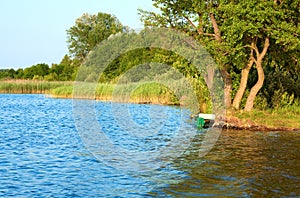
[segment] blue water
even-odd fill
[[[161,152],[175,136],[179,128],[192,129],[194,124],[189,121],[187,112],[179,108],[154,105],[136,105],[114,104],[107,102],[95,102],[97,120],[103,132],[118,149],[125,150],[130,154],[124,159],[135,163],[125,163],[123,159],[111,159],[109,154],[113,155],[117,151],[100,148],[99,152],[109,152],[105,154],[93,153],[81,135],[85,135],[76,126],[73,110],[74,101],[67,99],[55,99],[47,98],[43,95],[18,95],[0,94],[0,197],[190,197],[213,196],[249,197],[289,196],[293,197],[300,196],[300,155],[298,151],[300,147],[300,132],[249,132],[223,131],[217,144],[209,154],[202,158],[197,157],[197,150],[205,132],[197,132],[192,144],[174,161],[163,159],[152,161],[145,161],[152,152],[157,153]],[[136,153],[145,152],[145,158],[137,159]],[[141,166],[136,166],[139,162],[146,164],[146,169]],[[122,112],[122,107],[127,107],[126,113]],[[82,112],[83,116],[89,112]],[[158,115],[151,115],[151,111]],[[187,140],[182,139],[182,144]],[[150,130],[141,130],[145,128]]]
[[[86,148],[81,139],[76,128],[72,111],[72,100],[60,99],[52,99],[46,98],[42,95],[0,95],[0,192],[0,196],[41,197],[64,197],[68,196],[77,197],[82,197],[143,196],[149,191],[157,185],[161,185],[161,182],[156,183],[145,177],[149,176],[136,176],[109,166],[96,159]],[[129,142],[121,138],[119,144],[131,150],[133,140]],[[137,119],[138,124],[144,123],[149,124],[148,116],[143,115]],[[99,108],[106,111],[111,104],[98,102]],[[107,125],[109,118],[104,115],[100,121]],[[146,106],[141,106],[146,113],[150,109]],[[132,112],[134,116],[138,116],[137,112]],[[116,125],[113,129],[111,130],[119,130]],[[170,108],[178,112],[178,108]],[[176,124],[174,118],[171,124]],[[105,126],[104,130],[109,130]],[[143,144],[147,145],[145,141]]]

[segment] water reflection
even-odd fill
[[[300,156],[299,152],[300,144],[300,132],[259,132],[237,131],[223,131],[219,140],[212,151],[203,158],[199,159],[196,152],[190,152],[184,156],[175,161],[173,165],[188,175],[177,183],[171,184],[164,188],[154,190],[150,194],[154,196],[160,195],[181,197],[182,196],[213,196],[248,197],[262,197],[295,196],[300,195]],[[201,141],[196,140],[189,150],[197,150]]]

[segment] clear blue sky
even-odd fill
[[[152,4],[151,0],[0,0],[0,69],[5,68],[25,68],[40,63],[47,63],[50,67],[52,63],[59,63],[64,55],[68,53],[66,40],[67,36],[66,32],[75,22],[76,18],[80,17],[84,13],[95,14],[99,12],[105,12],[115,15],[123,24],[133,28],[142,28],[143,26],[137,14],[137,9],[140,8],[147,10],[153,10]]]

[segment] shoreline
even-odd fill
[[[236,117],[232,116],[226,116],[225,121],[222,128],[224,129],[237,130],[257,131],[300,131],[300,128],[288,127],[275,127],[261,124],[257,124],[250,120],[251,119],[244,120],[246,119],[240,119]]]
[[[232,115],[226,115],[227,116],[223,119],[223,123],[216,124],[213,126],[227,130],[237,130],[258,131],[300,131],[300,128],[290,127],[278,127],[270,126],[263,124],[258,124],[252,121],[250,118],[246,119],[242,119]],[[176,106],[180,106],[179,104],[169,103],[151,102],[153,101],[147,100],[149,101],[130,101],[126,103],[139,104],[148,104],[159,105]],[[89,98],[84,97],[74,98],[76,99],[87,99],[101,101],[112,101],[110,97],[104,97],[106,98],[101,97]],[[73,96],[59,96],[55,95],[47,94],[50,98],[65,99],[74,99]],[[123,101],[113,101],[116,102],[125,102]],[[232,112],[228,113],[232,114]]]
[[[161,102],[157,100],[135,100],[125,101],[121,99],[119,100],[112,100],[112,97],[110,96],[104,96],[106,97],[100,96],[96,96],[92,98],[81,96],[83,97],[78,97],[74,98],[73,96],[65,95],[57,95],[49,94],[44,94],[44,95],[49,98],[60,99],[71,99],[88,100],[93,100],[107,102],[119,102],[137,104],[147,104],[158,105],[175,106],[180,106],[180,104],[172,102]]]
[[[300,131],[300,125],[297,120],[300,116],[299,114],[293,114],[289,117],[284,114],[286,113],[275,112],[275,116],[273,113],[266,113],[265,117],[257,119],[257,115],[249,115],[246,113],[242,113],[242,117],[240,112],[235,112],[231,110],[227,110],[227,114],[222,123],[214,125],[217,127],[220,127],[224,129],[239,130],[258,131]],[[24,80],[20,81],[2,81],[2,87],[0,87],[0,94],[42,94],[49,98],[73,99],[72,90],[62,91],[55,94],[51,91],[59,87],[73,86],[71,82],[59,82],[31,81]],[[180,106],[179,102],[171,102],[169,97],[160,97],[163,95],[150,96],[146,96],[141,95],[133,98],[129,102],[122,100],[122,97],[115,102],[124,102],[136,104],[148,104],[161,105]],[[81,97],[77,97],[77,99],[89,99],[103,101],[111,101],[112,99],[111,93],[107,92],[108,93],[101,93],[97,96],[93,98]],[[267,117],[271,117],[272,122],[268,122]],[[267,110],[262,110],[263,113],[267,112]],[[285,120],[280,118],[285,117]],[[13,85],[20,85],[14,87]]]
[[[286,127],[288,126],[277,127],[271,126],[266,124],[256,123],[252,120],[250,118],[244,119],[246,118],[239,118],[231,114],[235,114],[231,112],[230,113],[230,115],[226,115],[226,117],[222,119],[224,121],[221,123],[216,123],[215,122],[214,127],[221,128],[225,130],[235,130],[240,131],[244,130],[251,131],[261,131],[265,132],[272,131],[300,131],[300,128],[294,127]],[[80,99],[87,100],[87,99],[91,100],[104,101],[104,102],[111,101],[111,97],[99,97],[91,98],[83,97],[73,98],[73,96],[67,95],[62,95],[60,96],[54,95],[47,93],[25,93],[28,94],[41,94],[48,98],[59,99]],[[175,106],[179,106],[181,105],[170,103],[165,103],[146,101],[142,101],[138,102],[134,101],[131,101],[126,103],[139,104],[147,104],[160,105]],[[0,91],[0,94],[26,94],[24,93],[5,93]],[[114,101],[117,102],[125,102],[123,101]]]

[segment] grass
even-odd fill
[[[70,98],[74,96],[76,98],[94,99],[101,100],[112,100],[120,102],[145,103],[162,104],[170,104],[175,105],[179,104],[179,101],[175,95],[171,90],[164,86],[157,83],[140,83],[120,84],[116,85],[112,84],[100,84],[84,83],[75,85],[75,91],[73,94],[74,87],[70,85],[58,87],[51,90],[50,94],[57,98]]]
[[[66,86],[61,86],[50,90],[50,95],[51,93],[52,97],[59,98],[72,98],[73,94],[73,85],[64,85]]]
[[[273,128],[289,128],[300,129],[300,106],[295,106],[291,105],[291,106],[283,108],[274,109],[262,110],[254,110],[250,112],[233,112],[234,116],[240,119],[245,120],[251,120],[254,124],[259,125],[267,126]]]
[[[70,85],[73,83],[71,82],[65,82],[55,81],[51,82],[45,81],[22,80],[7,80],[5,81],[0,81],[0,93],[4,93],[21,94],[46,94],[50,93],[51,90],[62,86]]]

